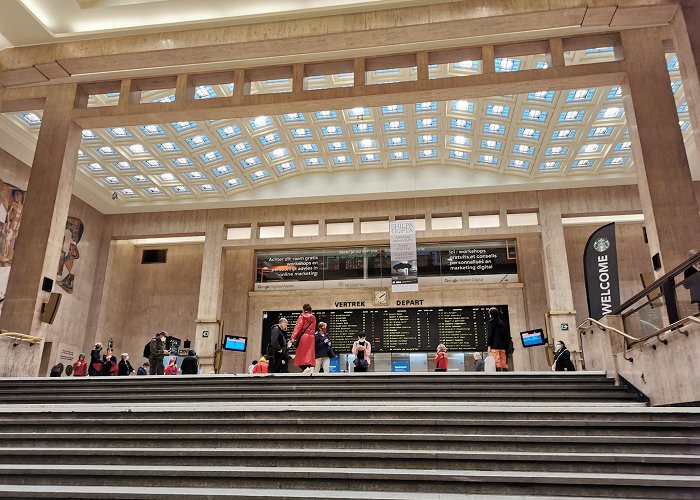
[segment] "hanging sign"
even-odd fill
[[[611,223],[601,227],[592,234],[587,242],[584,253],[584,271],[590,318],[600,320],[604,315],[612,313],[620,304],[619,280],[615,233],[615,224]]]
[[[416,229],[415,220],[402,220],[400,221],[390,221],[390,244],[391,266],[392,292],[405,292],[418,291],[418,271],[415,233]]]

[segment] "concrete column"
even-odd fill
[[[225,236],[225,229],[222,223],[215,221],[208,225],[205,235],[202,269],[200,284],[198,310],[195,330],[195,348],[198,354],[202,373],[214,373],[214,359],[216,346],[219,340],[223,285],[222,273],[223,269],[223,243]]]
[[[672,21],[674,45],[679,64],[683,86],[687,102],[696,145],[700,149],[700,5],[687,5],[678,9]]]
[[[576,314],[574,306],[562,219],[561,208],[556,201],[551,202],[546,200],[547,195],[542,195],[539,204],[539,214],[541,229],[545,288],[547,301],[548,327],[554,343],[562,339],[571,353],[580,352],[580,348],[576,327]],[[579,357],[574,354],[574,358],[578,361]]]
[[[700,230],[700,219],[682,134],[679,128],[676,107],[667,70],[661,32],[653,29],[622,30],[621,38],[627,76],[623,86],[624,106],[631,137],[639,190],[651,255],[661,253],[661,268],[655,272],[660,276],[685,260],[689,249],[697,247]]]
[[[0,321],[0,328],[44,338],[52,326],[40,322],[41,306],[48,298],[48,293],[41,290],[43,277],[55,278],[58,266],[72,192],[77,162],[77,155],[81,139],[81,129],[71,121],[71,112],[76,102],[76,84],[50,86],[47,98],[27,191],[15,253]],[[41,350],[37,347],[21,365],[21,370],[14,376],[34,376],[38,374]]]

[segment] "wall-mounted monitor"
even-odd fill
[[[51,293],[48,302],[43,304],[41,313],[40,320],[45,323],[52,324],[54,320],[58,310],[61,300],[62,295],[59,293]]]
[[[224,350],[239,352],[245,352],[247,347],[247,337],[241,337],[229,335],[225,335],[223,347]]]
[[[543,329],[536,329],[534,330],[520,332],[521,339],[523,347],[526,348],[544,345],[546,345],[546,339]]]

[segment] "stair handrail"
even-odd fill
[[[692,323],[700,324],[700,319],[696,316],[688,316],[678,321],[671,324],[661,329],[656,332],[636,341],[633,345],[641,343],[656,337],[661,343],[667,344],[668,341],[665,339],[662,340],[660,337],[663,333],[677,331],[683,334],[687,337],[689,332],[685,331],[681,331],[681,328],[686,325]]]
[[[16,332],[4,331],[0,331],[0,338],[8,338],[20,341],[24,341],[28,342],[33,345],[40,343],[43,339],[40,337],[32,336]]]
[[[592,325],[596,325],[603,331],[609,330],[631,341],[636,342],[641,340],[622,331],[611,326],[602,323],[592,318],[586,318],[581,324],[576,327],[579,332],[586,326],[587,323],[592,326]]]

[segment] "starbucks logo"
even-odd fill
[[[594,242],[593,246],[595,250],[601,253],[606,251],[610,246],[610,241],[606,238],[601,238],[603,237],[599,238]]]

